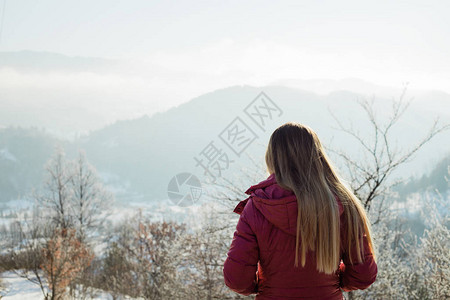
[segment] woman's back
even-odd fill
[[[336,272],[332,274],[326,274],[317,270],[315,255],[314,251],[308,251],[306,255],[306,262],[304,266],[294,267],[297,217],[297,199],[294,193],[278,185],[273,173],[267,179],[249,188],[246,192],[250,197],[238,204],[233,212],[241,214],[223,270],[226,285],[236,292],[246,295],[257,293],[256,300],[271,299],[342,299],[342,291],[367,288],[376,280],[377,266],[369,249],[366,238],[364,236],[364,263],[351,265],[345,252],[346,230],[342,204],[336,196],[338,202],[341,224],[341,257],[344,262],[336,266]]]

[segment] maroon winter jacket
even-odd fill
[[[341,261],[334,274],[329,275],[317,272],[314,252],[308,250],[305,267],[294,268],[297,212],[297,201],[294,193],[284,189],[276,183],[275,174],[271,174],[267,179],[256,185],[251,186],[245,193],[251,195],[246,199],[240,202],[233,211],[241,215],[240,216],[227,257],[223,267],[223,272],[225,283],[231,290],[243,295],[256,294],[255,300],[293,299],[343,299],[342,291],[367,288],[375,281],[377,273],[377,266],[369,250],[367,238],[363,237],[365,252],[363,263],[351,265],[341,245]],[[337,197],[341,218],[341,242],[346,235],[345,226],[343,226],[343,206]]]

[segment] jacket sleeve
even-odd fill
[[[252,213],[251,200],[245,207],[240,215],[228,253],[223,268],[223,272],[225,284],[232,290],[239,294],[246,295],[257,293],[258,288],[257,266],[259,259],[259,250],[256,237],[250,225],[248,215]]]
[[[344,251],[342,261],[339,268],[340,274],[340,285],[343,291],[346,292],[359,289],[364,289],[368,288],[371,284],[375,282],[377,274],[377,265],[374,260],[373,255],[370,251],[366,235],[363,235],[364,255],[362,263],[357,263],[356,254],[356,249],[352,251],[352,255],[354,254],[353,264],[351,264],[348,256]]]

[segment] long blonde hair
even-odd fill
[[[275,130],[271,135],[265,157],[268,172],[275,175],[278,184],[282,187],[295,193],[298,205],[297,229],[296,236],[295,261],[294,266],[298,268],[298,259],[299,241],[301,236],[300,253],[302,268],[305,264],[307,250],[315,251],[317,268],[319,272],[331,274],[337,270],[340,260],[340,221],[339,208],[335,196],[339,197],[344,209],[344,218],[347,229],[346,241],[343,246],[343,250],[348,254],[351,264],[355,254],[359,263],[363,262],[364,254],[362,236],[366,235],[371,252],[375,260],[374,246],[372,242],[370,222],[360,201],[341,179],[331,161],[326,154],[317,134],[309,127],[295,122],[288,122]],[[356,245],[356,253],[352,253],[353,246]]]

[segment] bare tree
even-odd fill
[[[62,228],[76,228],[79,239],[83,242],[90,242],[93,232],[99,229],[110,212],[111,205],[114,200],[113,196],[103,185],[101,180],[98,175],[96,170],[88,161],[84,150],[80,150],[77,158],[73,160],[67,160],[63,149],[58,146],[52,158],[47,162],[45,167],[47,180],[46,179],[42,193],[34,193],[34,196],[41,205],[48,210],[44,213],[51,214],[53,220],[56,225]]]
[[[19,240],[15,239],[9,239],[10,244],[5,247],[6,253],[2,255],[1,265],[5,270],[9,270],[22,277],[39,286],[45,298],[48,299],[50,293],[47,288],[45,276],[44,277],[41,269],[43,244],[49,235],[49,228],[45,228],[38,220],[33,220],[31,223],[24,220],[21,222],[16,222],[16,226],[10,228],[10,234],[19,237]]]
[[[436,189],[432,193],[425,194],[424,205],[422,211],[422,216],[427,217],[426,228],[421,241],[421,246],[415,261],[423,281],[423,285],[426,289],[428,297],[432,299],[450,299],[450,252],[447,250],[450,249],[450,201]],[[447,175],[450,175],[450,165],[447,165],[448,171]],[[444,179],[450,184],[449,176]]]
[[[71,191],[69,201],[69,215],[80,243],[93,247],[94,235],[100,233],[105,220],[110,213],[114,199],[113,195],[104,187],[100,178],[97,173],[96,169],[88,162],[85,151],[80,149],[77,157],[73,160],[67,163],[68,171],[71,175],[68,183],[68,187]],[[78,298],[83,297],[87,297],[91,292],[91,272],[90,268],[83,268],[80,272],[76,273],[76,277],[72,279],[69,286],[72,297],[76,293]]]
[[[108,243],[108,247],[104,257],[101,262],[100,273],[97,283],[99,288],[110,293],[114,300],[116,300],[125,295],[133,297],[138,295],[135,286],[136,275],[135,267],[121,241],[114,240]],[[123,230],[120,232],[116,232],[118,239],[122,239]]]
[[[73,176],[66,159],[64,151],[61,146],[58,146],[53,156],[46,164],[45,169],[47,178],[44,185],[44,192],[34,196],[43,207],[47,208],[49,213],[51,213],[54,224],[62,228],[70,228],[72,225],[72,218],[70,214],[70,200],[72,196],[71,194],[70,183]]]
[[[338,155],[344,162],[347,168],[350,179],[349,184],[355,194],[361,201],[367,211],[376,216],[372,222],[375,232],[375,243],[383,247],[376,247],[378,256],[384,258],[379,267],[379,274],[377,278],[377,282],[365,291],[355,291],[347,293],[348,299],[371,297],[380,298],[396,298],[411,297],[414,293],[419,299],[423,292],[423,287],[416,282],[421,278],[416,271],[413,272],[405,266],[411,263],[416,254],[418,248],[417,244],[413,244],[414,238],[409,230],[402,229],[400,219],[385,207],[385,199],[393,196],[392,188],[404,180],[399,178],[389,183],[392,172],[403,164],[409,161],[417,151],[438,134],[450,128],[449,124],[439,125],[439,118],[435,119],[427,134],[418,141],[411,149],[404,151],[392,149],[391,131],[409,106],[411,101],[404,101],[407,86],[405,86],[398,101],[392,100],[392,112],[386,123],[382,123],[376,116],[374,105],[374,100],[358,99],[357,101],[367,116],[374,134],[373,140],[367,141],[352,125],[347,129],[330,109],[330,113],[338,125],[338,129],[352,136],[363,151],[365,159],[356,159],[344,151],[325,147],[329,151]],[[394,282],[402,282],[395,291],[390,287]],[[417,283],[413,288],[405,282],[409,281]],[[369,211],[375,202],[376,212]],[[416,277],[405,277],[405,274],[415,274]],[[410,245],[405,241],[410,239]]]
[[[70,179],[71,198],[70,205],[70,213],[81,242],[89,242],[93,232],[99,229],[103,224],[110,211],[109,210],[114,199],[112,194],[104,188],[95,168],[87,161],[85,150],[79,150],[78,156],[70,165],[71,174]]]
[[[133,297],[142,297],[146,299],[183,299],[180,295],[183,280],[177,282],[176,275],[177,265],[172,263],[173,256],[169,255],[176,244],[177,237],[186,230],[185,225],[174,222],[152,222],[139,211],[136,215],[126,219],[120,224],[116,226],[108,246],[108,253],[103,261],[103,265],[100,285],[117,297],[121,294]]]
[[[415,153],[428,142],[439,133],[449,129],[450,124],[439,125],[439,118],[436,118],[428,133],[410,149],[405,151],[396,150],[392,149],[393,140],[391,141],[390,135],[393,128],[410,104],[411,100],[405,102],[404,99],[406,92],[408,86],[405,86],[398,101],[392,100],[392,113],[385,125],[377,119],[374,107],[374,97],[370,100],[364,99],[357,99],[358,104],[362,107],[363,111],[367,116],[374,134],[373,141],[367,141],[351,124],[350,128],[346,128],[330,109],[329,110],[334,119],[338,123],[338,129],[352,136],[368,158],[361,160],[356,160],[344,151],[325,146],[326,150],[336,154],[343,159],[348,171],[350,186],[355,194],[361,201],[367,211],[370,211],[372,204],[375,199],[380,198],[380,202],[378,208],[378,216],[374,223],[379,222],[380,218],[386,211],[383,205],[385,199],[392,187],[403,181],[398,179],[391,184],[387,184],[389,178],[394,170],[410,160]]]
[[[181,267],[177,275],[182,279],[186,287],[183,291],[182,298],[191,299],[253,299],[255,296],[244,296],[236,294],[229,289],[224,283],[223,276],[223,264],[226,258],[226,254],[230,246],[229,237],[232,236],[232,228],[228,226],[227,218],[223,218],[221,212],[209,202],[200,208],[197,215],[201,223],[201,227],[191,232],[187,232],[182,234],[177,245],[173,247],[169,256],[173,257],[172,262],[176,265]]]
[[[426,230],[420,239],[411,232],[410,228],[403,228],[399,229],[394,224],[400,216],[398,212],[384,216],[374,228],[374,239],[380,245],[379,252],[378,272],[377,279],[371,287],[362,291],[353,291],[348,298],[355,299],[403,299],[407,300],[414,299],[448,299],[450,295],[450,254],[448,250],[450,246],[450,232],[449,201],[438,192],[426,191],[421,196],[420,216],[426,221]]]
[[[135,247],[129,249],[138,263],[139,274],[141,279],[139,283],[142,291],[142,296],[149,299],[156,299],[167,298],[172,289],[171,284],[173,277],[174,269],[167,259],[167,254],[170,250],[176,237],[180,232],[185,230],[185,226],[172,222],[151,222],[139,215],[137,227],[135,233]]]
[[[49,299],[56,299],[69,287],[72,295],[78,282],[82,288],[79,292],[91,284],[84,273],[92,258],[92,254],[87,243],[93,232],[98,230],[107,215],[107,201],[111,202],[113,197],[103,186],[94,168],[88,163],[84,152],[80,151],[78,158],[72,161],[67,160],[63,149],[58,147],[53,156],[45,165],[46,178],[41,192],[33,192],[36,202],[32,212],[32,221],[22,220],[12,223],[9,239],[11,243],[8,247],[10,252],[5,262],[12,265],[11,269],[15,270],[21,276],[40,286],[45,297]]]

